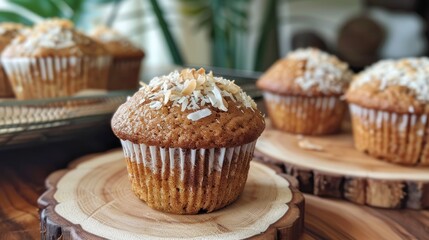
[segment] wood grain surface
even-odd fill
[[[85,144],[80,141],[49,145],[49,148],[41,146],[30,148],[26,152],[18,151],[0,152],[0,239],[21,239],[25,240],[32,239],[40,239],[40,226],[37,199],[45,190],[44,181],[49,174],[56,169],[64,168],[66,163],[77,156],[84,154]],[[374,208],[358,205],[342,200],[320,198],[315,196],[305,195],[305,206],[306,210],[305,217],[305,230],[302,239],[387,239],[428,239],[429,233],[429,211],[403,210],[394,210]],[[373,238],[365,238],[365,233],[371,229],[372,234],[378,234]],[[104,147],[92,148],[92,151],[102,151]],[[378,219],[375,224],[369,220]]]
[[[422,209],[429,208],[429,167],[417,166],[413,167],[394,164],[378,160],[358,151],[354,147],[351,133],[344,133],[327,136],[300,136],[278,131],[269,125],[256,144],[256,157],[260,159],[277,165],[283,168],[285,172],[297,178],[300,184],[300,190],[305,193],[310,193],[318,196],[338,198],[343,198],[355,203],[384,208],[401,208]],[[303,141],[307,145],[302,145]]]
[[[41,208],[42,230],[42,239],[53,239],[62,237],[64,239],[77,239],[98,236],[103,238],[114,239],[196,238],[201,239],[242,239],[256,236],[261,239],[298,239],[302,232],[304,204],[302,195],[291,187],[288,181],[273,170],[261,163],[252,162],[247,182],[244,191],[238,200],[229,206],[209,214],[189,215],[180,215],[168,214],[153,210],[141,201],[132,193],[125,166],[122,150],[117,150],[109,153],[88,157],[83,160],[78,160],[79,164],[73,164],[68,171],[60,171],[50,176],[47,180],[48,191],[40,197],[39,202]]]

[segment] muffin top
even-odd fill
[[[364,107],[393,112],[402,113],[429,113],[429,58],[424,57],[422,58],[408,58],[397,60],[383,60],[371,66],[357,75],[352,82],[349,89],[346,94],[347,101]]]
[[[118,109],[112,119],[112,128],[115,134],[121,139],[153,146],[181,148],[190,149],[232,147],[249,143],[257,139],[264,129],[265,125],[263,116],[252,99],[238,86],[232,81],[213,76],[212,72],[206,74],[205,69],[185,69],[180,72],[176,71],[165,76],[153,78],[148,85],[145,85],[122,105]]]
[[[347,64],[341,61],[336,57],[314,48],[307,48],[305,49],[299,49],[290,53],[284,58],[279,60],[272,66],[266,72],[257,82],[257,86],[261,89],[266,91],[283,95],[308,96],[337,96],[342,95],[347,88],[352,76]]]
[[[0,51],[2,51],[18,34],[25,29],[26,29],[24,25],[15,23],[0,23]]]
[[[113,56],[118,58],[125,57],[136,57],[140,58],[144,57],[144,52],[139,48],[132,44],[132,42],[118,32],[112,29],[108,28],[104,26],[100,26],[95,28],[91,35],[94,39],[99,41],[104,44],[104,45]]]
[[[67,20],[57,19],[50,19],[35,25],[30,31],[25,31],[17,36],[5,49],[1,57],[49,57],[56,56],[67,57],[94,56],[107,55],[108,53],[106,49],[99,43],[76,30],[71,22]]]

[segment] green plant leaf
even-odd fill
[[[154,13],[157,19],[163,33],[171,54],[174,63],[178,65],[184,65],[184,61],[176,43],[171,33],[168,25],[166,20],[165,20],[163,12],[159,5],[157,0],[150,0],[150,3],[152,7]]]
[[[13,12],[5,11],[0,11],[0,22],[13,22],[20,23],[26,25],[32,25],[33,23],[33,22],[26,18]]]
[[[25,8],[38,15],[45,18],[61,16],[60,11],[56,5],[51,2],[53,1],[47,0],[7,0],[10,2]]]
[[[259,36],[258,43],[257,41],[256,55],[253,69],[259,71],[264,71],[266,67],[270,65],[279,58],[278,34],[277,29],[278,24],[277,17],[277,0],[269,0],[266,7],[262,23],[260,27]]]
[[[182,14],[186,15],[187,16],[193,16],[201,14],[204,14],[206,12],[210,12],[210,9],[206,6],[189,6],[185,5],[180,8]]]

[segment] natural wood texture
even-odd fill
[[[27,240],[32,239],[40,239],[40,223],[36,199],[44,192],[44,180],[52,170],[64,167],[67,162],[79,155],[84,154],[82,141],[74,141],[65,143],[50,145],[49,148],[42,146],[36,146],[25,151],[20,150],[3,152],[0,153],[0,239],[12,240],[17,239]],[[325,199],[306,195],[305,230],[302,239],[426,239],[429,234],[429,211],[401,210],[387,210],[367,207],[354,204],[341,200]],[[381,237],[367,238],[362,236],[369,232]],[[101,147],[91,149],[93,151],[102,151]]]
[[[283,168],[285,172],[297,178],[300,184],[301,191],[324,197],[343,198],[356,203],[385,208],[405,208],[420,209],[429,208],[429,167],[408,167],[384,162],[366,155],[354,149],[351,133],[343,133],[329,136],[313,137],[307,136],[303,137],[278,131],[268,126],[256,144],[256,157],[262,160],[270,162]],[[304,140],[323,148],[321,152],[300,147],[299,142]]]
[[[257,239],[298,239],[303,229],[304,200],[302,194],[295,190],[282,175],[277,175],[275,170],[260,163],[252,162],[247,183],[244,191],[238,200],[232,204],[222,209],[209,214],[189,215],[180,215],[168,214],[153,210],[140,200],[132,193],[123,159],[122,149],[103,154],[87,157],[72,164],[70,169],[58,171],[50,176],[46,182],[48,191],[40,197],[42,239],[54,239],[62,237],[66,239],[106,238],[113,239],[170,238],[231,239],[239,239],[253,237]]]
[[[111,124],[101,125],[93,131],[86,131],[84,135],[80,135],[76,138],[61,142],[41,145],[36,143],[26,148],[14,150],[0,151],[0,239],[14,240],[19,239],[25,240],[40,239],[40,223],[38,210],[37,199],[45,190],[44,180],[51,172],[65,167],[66,163],[78,157],[91,152],[101,152],[111,148],[121,146],[117,140],[109,130]],[[427,239],[429,235],[429,211],[401,210],[394,210],[371,208],[351,203],[341,200],[327,199],[306,195],[305,231],[302,239],[340,239],[344,240],[351,239]],[[373,233],[378,232],[377,237],[367,238],[362,236],[369,230]],[[311,180],[311,175],[301,174],[301,180]],[[422,186],[408,185],[414,189]],[[263,108],[262,102],[258,100],[258,105]],[[420,199],[419,195],[415,194],[415,199]],[[351,224],[354,220],[357,224]]]
[[[321,198],[313,195],[305,194],[306,206],[305,225],[306,233],[302,239],[365,239],[390,240],[413,239],[428,239],[429,233],[429,211],[401,210],[397,210],[381,209],[358,205],[341,200]],[[407,218],[407,224],[403,224],[404,218]],[[403,218],[401,220],[400,214]]]

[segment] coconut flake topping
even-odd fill
[[[245,108],[249,108],[253,110],[257,108],[256,103],[238,86],[232,81],[227,80],[220,77],[214,77],[212,72],[206,74],[204,68],[197,70],[193,69],[185,69],[180,72],[174,71],[168,75],[152,79],[148,85],[144,84],[140,90],[145,92],[146,98],[142,99],[140,103],[150,102],[150,108],[158,110],[163,106],[169,104],[173,107],[179,107],[181,111],[190,110],[199,110],[189,114],[186,118],[195,121],[208,116],[212,113],[206,106],[211,106],[225,112],[228,111],[228,102],[225,100],[228,98],[237,103],[242,104]]]
[[[0,35],[5,35],[9,33],[11,33],[15,36],[17,34],[21,31],[25,29],[24,25],[19,24],[15,23],[3,23],[1,24],[0,25]]]
[[[11,44],[19,44],[25,42],[23,46],[24,48],[30,51],[34,50],[36,47],[40,47],[52,49],[59,49],[71,47],[76,45],[75,41],[77,40],[81,42],[84,41],[89,41],[85,38],[78,39],[74,39],[74,28],[73,23],[67,20],[57,19],[49,19],[38,24],[31,30],[24,33],[13,40]]]
[[[301,77],[295,78],[295,82],[304,90],[307,90],[315,86],[318,87],[321,92],[326,93],[342,93],[350,81],[352,76],[347,64],[341,61],[336,57],[314,48],[306,48],[304,49],[298,49],[288,54],[286,58],[300,60],[305,60],[305,70]]]
[[[97,26],[96,28],[92,30],[91,35],[92,36],[103,42],[119,41],[127,39],[123,36],[117,31],[113,29],[109,28],[105,26]]]
[[[193,121],[197,121],[201,119],[211,115],[211,113],[210,109],[206,108],[205,109],[199,110],[195,112],[188,114],[187,118]]]
[[[379,83],[379,90],[382,91],[391,86],[400,86],[405,87],[413,91],[417,99],[424,102],[429,102],[429,58],[422,57],[420,58],[408,58],[397,60],[383,60],[373,65],[366,69],[355,78],[351,85],[352,90],[357,88],[367,83],[378,81]]]

